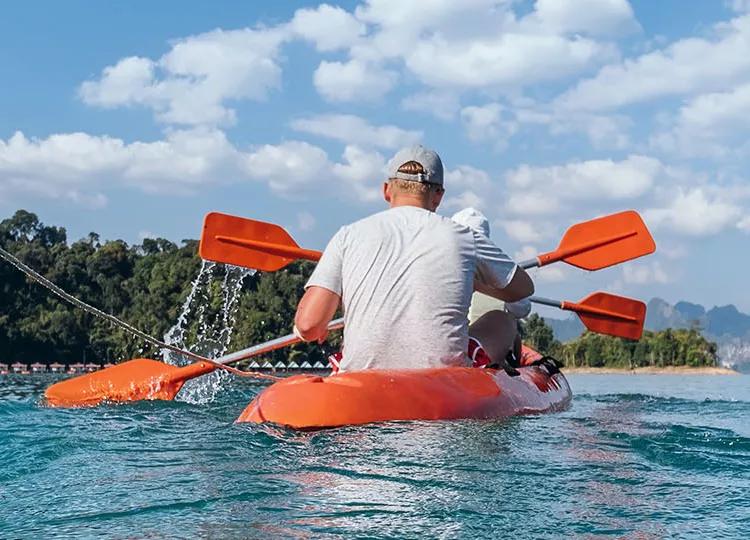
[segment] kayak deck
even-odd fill
[[[552,375],[542,366],[519,367],[520,376],[511,377],[501,370],[464,367],[452,367],[406,370],[373,370],[342,373],[326,377],[310,375],[296,375],[273,384],[260,393],[239,416],[236,422],[273,423],[299,429],[311,429],[403,420],[488,419],[561,410],[567,407],[571,399],[571,390],[565,377],[559,372]]]

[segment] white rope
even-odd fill
[[[151,344],[197,360],[203,361],[210,360],[189,351],[184,350],[159,340],[134,327],[112,315],[104,312],[95,307],[88,304],[68,293],[55,284],[36,272],[13,255],[0,247],[0,256],[12,265],[32,279],[45,287],[59,297],[93,315],[102,318]]]
[[[271,380],[279,380],[279,377],[258,372],[240,370],[217,362],[213,360],[163,342],[147,334],[114,316],[86,303],[70,294],[29,267],[12,254],[0,247],[0,256],[12,265],[32,279],[45,287],[59,297],[93,315],[102,318],[153,345],[167,349],[195,360],[207,362],[215,367],[229,372],[241,377],[266,379]]]

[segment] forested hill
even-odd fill
[[[65,228],[44,225],[34,214],[19,209],[13,217],[0,222],[0,246],[73,295],[160,339],[177,320],[182,305],[199,270],[201,262],[197,255],[197,240],[184,240],[179,246],[165,239],[147,239],[135,246],[120,240],[102,242],[96,233],[68,244]],[[153,349],[121,330],[59,299],[48,290],[30,279],[0,258],[0,363],[24,362],[71,363],[82,361],[111,362],[156,353]],[[297,300],[302,294],[304,282],[312,267],[307,263],[299,263],[272,274],[256,274],[245,279],[239,298],[231,348],[236,349],[289,333]],[[222,308],[217,287],[210,287],[205,293],[205,311],[216,312]],[[311,360],[323,359],[318,346],[303,346],[291,351],[292,355],[304,352],[312,355]],[[274,353],[274,362],[289,356],[289,350]]]
[[[537,314],[532,314],[524,323],[524,341],[540,352],[553,356],[569,367],[604,367],[621,368],[679,366],[695,367],[714,366],[718,365],[717,345],[703,336],[698,329],[667,329],[657,332],[645,331],[641,341],[633,341],[586,332],[578,338],[562,343],[555,338],[552,328]]]
[[[175,323],[201,265],[195,240],[183,240],[179,246],[165,239],[146,239],[141,244],[130,245],[120,240],[102,242],[96,233],[68,244],[65,228],[43,225],[34,214],[20,210],[13,217],[0,222],[0,246],[73,295],[160,339]],[[6,262],[0,259],[0,363],[24,362],[69,363],[84,361],[101,363],[156,354],[145,344],[110,324],[64,302]],[[533,315],[526,324],[526,340],[543,352],[555,355],[569,365],[629,367],[633,365],[715,365],[717,347],[703,338],[694,330],[668,330],[656,333],[647,332],[643,340],[635,342],[591,334],[561,345],[540,317]],[[235,350],[289,333],[297,303],[312,267],[310,263],[295,263],[281,271],[265,274],[258,273],[245,278],[239,294],[231,348]],[[272,352],[273,363],[304,354],[312,361],[322,360],[324,355],[318,345],[299,345],[294,348]],[[220,284],[214,281],[201,294],[201,308],[207,315],[216,315],[222,307]],[[194,336],[200,330],[196,321],[187,331]],[[205,320],[221,322],[221,317],[207,316]],[[218,335],[223,328],[216,327],[213,333]]]

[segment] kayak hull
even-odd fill
[[[453,367],[407,370],[373,370],[343,373],[325,377],[310,375],[296,375],[275,383],[264,390],[253,400],[238,418],[236,422],[270,423],[301,429],[311,429],[394,421],[420,420],[487,419],[564,410],[569,404],[572,396],[569,385],[562,373],[549,374],[545,366],[528,366],[519,368],[520,376],[511,377],[501,370],[461,367]]]

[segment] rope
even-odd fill
[[[115,326],[121,328],[153,345],[199,361],[207,362],[218,368],[242,377],[277,380],[281,378],[257,372],[244,371],[221,364],[213,360],[163,342],[138,329],[114,316],[86,303],[67,292],[28,266],[12,254],[0,247],[0,256],[20,271],[55,294],[62,299],[95,316],[106,320]]]

